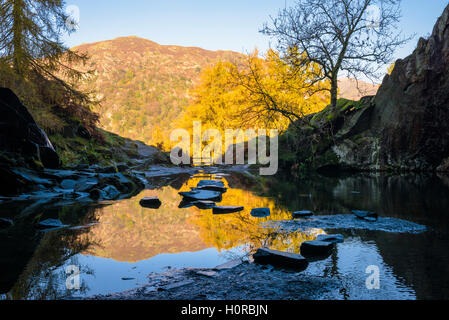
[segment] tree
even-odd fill
[[[298,67],[314,63],[320,66],[320,71],[314,75],[313,82],[325,79],[330,80],[331,106],[336,106],[338,94],[338,77],[340,72],[345,72],[350,76],[357,78],[363,75],[372,80],[377,79],[379,70],[390,62],[396,48],[407,42],[410,38],[404,38],[398,30],[397,24],[400,18],[400,0],[297,0],[296,4],[292,7],[281,10],[276,18],[271,18],[271,24],[265,24],[261,32],[277,39],[279,50],[284,54],[284,58],[292,65]]]
[[[257,50],[247,56],[242,64],[233,70],[233,81],[243,88],[246,103],[240,107],[239,118],[243,123],[256,124],[261,124],[268,128],[273,126],[278,129],[285,130],[291,124],[295,125],[300,121],[305,121],[304,116],[321,111],[325,107],[326,99],[328,99],[329,81],[310,81],[320,72],[319,65],[311,63],[298,68],[293,68],[282,60],[278,52],[271,49],[264,55],[264,59],[260,58]]]
[[[88,106],[96,102],[90,97],[90,92],[83,92],[77,89],[76,83],[86,77],[88,73],[72,68],[76,64],[85,63],[88,58],[85,54],[80,54],[65,47],[61,38],[64,32],[70,33],[74,30],[72,18],[64,12],[65,2],[61,0],[1,0],[0,15],[0,66],[3,72],[0,76],[1,84],[9,87],[14,90],[30,105],[53,106],[61,107],[66,114],[73,116],[85,123],[90,130],[98,120],[98,116],[91,111]]]

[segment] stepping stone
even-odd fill
[[[196,201],[201,200],[212,200],[219,199],[221,195],[221,193],[216,191],[204,190],[193,190],[189,192],[180,192],[179,194],[185,198],[187,199]]]
[[[68,225],[64,225],[60,220],[54,219],[48,219],[38,223],[36,226],[36,228],[40,229],[43,231],[49,231],[58,229],[66,227],[68,227]]]
[[[361,219],[371,222],[374,222],[378,220],[378,214],[375,212],[364,211],[356,210],[352,210],[353,214],[357,216],[360,220]]]
[[[260,218],[265,218],[269,216],[270,216],[270,208],[254,208],[256,209],[252,209],[251,214],[253,217]]]
[[[244,210],[244,207],[242,206],[215,206],[213,209],[213,214],[226,214],[239,212]]]
[[[216,203],[212,201],[196,201],[192,203],[194,205],[200,209],[201,209],[205,210],[214,208],[216,205]]]
[[[218,186],[214,186],[210,185],[212,186],[201,186],[194,188],[191,189],[194,190],[205,190],[216,191],[222,193],[223,193],[227,192],[227,188],[225,187]]]
[[[307,258],[312,258],[316,257],[325,256],[329,254],[331,252],[335,245],[334,243],[325,241],[313,240],[315,241],[309,241],[303,242],[300,248],[300,251],[303,256]]]
[[[145,208],[155,209],[159,209],[161,207],[162,203],[158,197],[146,197],[140,200],[140,205]]]
[[[253,256],[253,258],[256,263],[264,265],[271,265],[275,267],[280,267],[302,271],[306,269],[308,265],[308,261],[301,255],[292,253],[285,252],[273,250],[265,248],[260,248]]]
[[[194,203],[192,201],[188,201],[182,200],[178,207],[180,209],[184,209],[189,208],[194,206]]]
[[[295,211],[297,212],[293,212],[293,218],[307,218],[312,216],[315,214],[311,211]]]
[[[343,235],[339,234],[325,235],[322,234],[317,236],[316,240],[321,241],[335,243],[342,243],[344,242],[344,238]]]
[[[199,187],[212,186],[221,187],[225,187],[224,183],[222,181],[218,180],[201,180],[197,185],[198,189]]]

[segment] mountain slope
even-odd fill
[[[91,58],[85,69],[95,70],[94,75],[86,84],[90,89],[94,89],[103,102],[101,109],[97,110],[101,116],[101,127],[105,129],[129,138],[142,140],[148,143],[155,143],[161,140],[162,132],[168,132],[174,121],[188,105],[189,94],[203,69],[220,60],[231,61],[238,58],[240,54],[229,51],[210,51],[199,48],[164,45],[160,45],[152,41],[136,37],[126,37],[89,44],[84,44],[72,49],[82,52],[87,52]]]
[[[85,86],[97,92],[98,98],[102,99],[102,106],[97,111],[100,115],[100,127],[125,137],[139,140],[162,147],[159,143],[167,140],[176,120],[189,105],[189,94],[199,79],[202,70],[219,61],[237,61],[242,58],[242,54],[230,51],[210,51],[195,47],[187,47],[168,45],[160,45],[149,40],[136,37],[123,37],[111,40],[81,45],[72,49],[85,52],[91,57],[85,70],[94,70],[94,76],[87,80]],[[357,99],[364,95],[374,95],[378,87],[361,81],[357,82],[352,79],[340,79],[340,85],[341,89],[340,96],[350,99]]]

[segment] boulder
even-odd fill
[[[242,206],[215,206],[213,209],[213,214],[227,214],[240,212],[244,210],[244,207]]]
[[[331,242],[327,241],[323,241],[316,240],[312,241],[307,241],[302,243],[300,249],[301,254],[305,257],[308,258],[312,258],[325,256],[329,255],[329,254],[335,246],[335,244]]]
[[[20,101],[18,97],[9,89],[5,88],[0,88],[0,113],[2,116],[0,120],[0,150],[10,154],[14,157],[20,157],[30,162],[30,160],[39,160],[44,167],[52,169],[58,168],[60,165],[59,157],[44,131],[40,129],[27,109]]]
[[[146,197],[140,200],[140,205],[145,208],[155,209],[159,209],[161,207],[162,203],[158,197]]]
[[[308,262],[302,255],[291,253],[273,250],[265,248],[262,248],[257,250],[257,252],[253,256],[254,261],[259,264],[266,265],[271,265],[275,267],[279,267],[298,270],[296,271],[301,271],[305,270],[308,266]]]
[[[343,243],[344,241],[344,239],[343,235],[339,234],[323,235],[323,234],[317,236],[316,240],[321,241],[335,243],[333,244],[339,243]]]
[[[253,217],[260,218],[264,218],[269,217],[271,213],[270,212],[270,208],[254,208],[256,209],[252,209],[251,214]]]

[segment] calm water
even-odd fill
[[[201,210],[195,207],[179,209],[181,198],[177,192],[189,190],[205,177],[182,174],[151,181],[157,188],[145,191],[131,199],[98,204],[38,203],[0,204],[0,217],[15,217],[15,227],[0,232],[0,299],[52,299],[87,296],[122,291],[145,284],[149,273],[185,267],[213,267],[236,258],[245,258],[259,247],[268,246],[274,249],[299,253],[300,243],[313,239],[320,233],[343,233],[346,242],[338,245],[333,255],[325,260],[312,263],[304,273],[339,279],[345,283],[338,298],[345,299],[447,299],[449,295],[449,179],[445,177],[414,175],[392,176],[359,175],[333,178],[320,176],[294,181],[287,177],[255,179],[239,174],[228,175],[223,181],[230,188],[219,205],[244,205],[245,211],[235,214],[214,216],[210,210]],[[376,231],[334,230],[310,229],[300,233],[280,233],[275,228],[264,225],[266,221],[291,219],[291,211],[312,210],[319,215],[349,213],[354,209],[377,211],[382,216],[399,218],[429,226],[429,231],[419,234],[401,234]],[[50,218],[56,218],[69,225],[77,227],[42,233],[35,230],[32,224]],[[366,290],[366,268],[371,264],[380,268],[381,290]],[[66,268],[73,265],[80,270],[81,289],[68,291]],[[158,196],[163,204],[159,210],[143,209],[138,202],[144,196]],[[270,207],[272,215],[268,218],[253,218],[250,214],[251,208]]]

